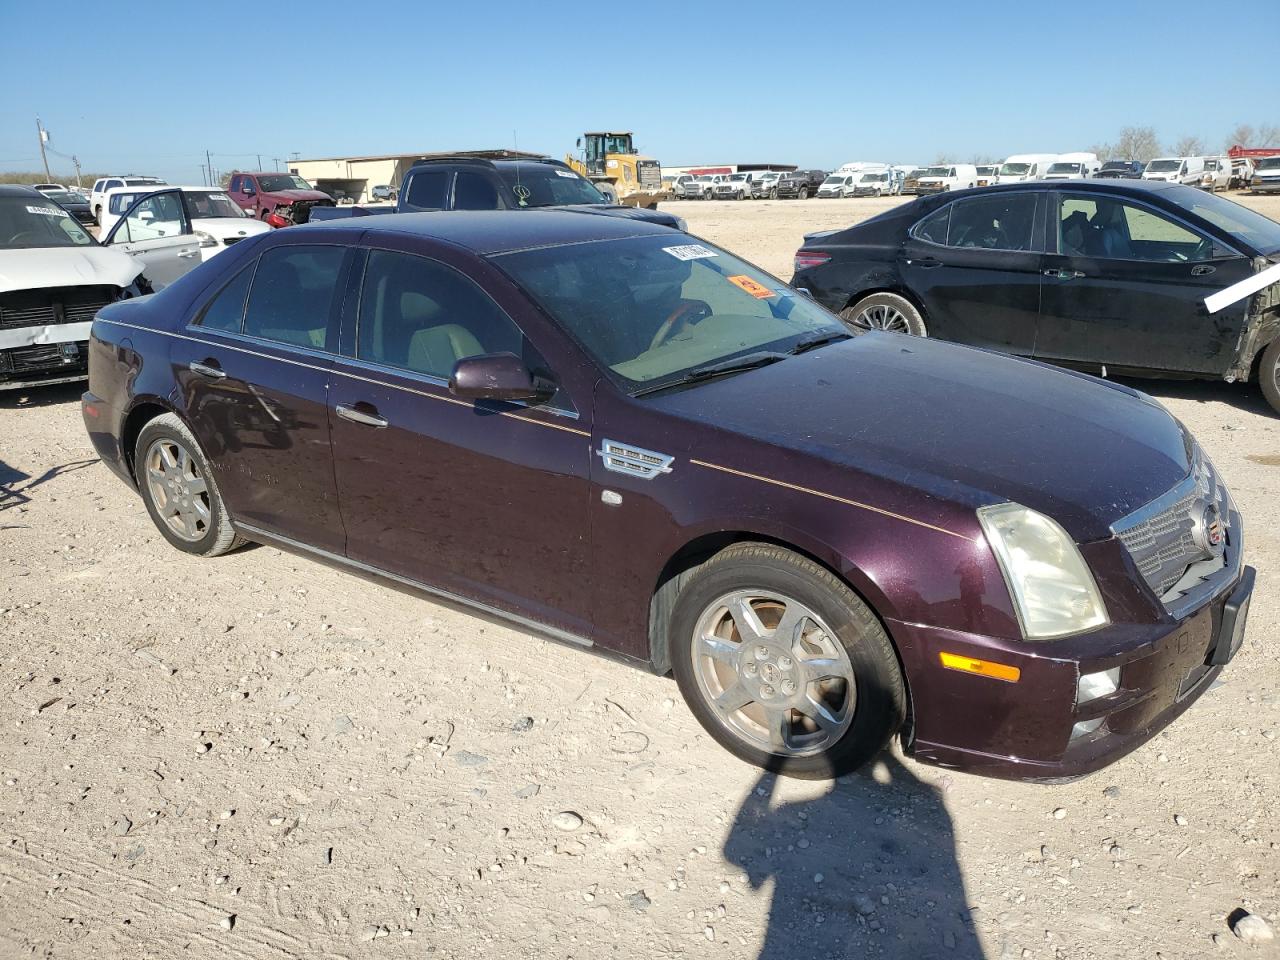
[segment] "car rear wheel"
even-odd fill
[[[801,187],[798,194],[799,199],[803,200],[808,198],[809,194],[807,187]]]
[[[1277,338],[1267,347],[1262,356],[1259,368],[1259,381],[1265,398],[1276,412],[1280,414],[1280,338]]]
[[[921,313],[910,301],[900,295],[889,293],[876,293],[865,297],[841,311],[840,316],[858,332],[879,330],[902,333],[922,337],[927,336],[927,330]]]
[[[748,543],[727,548],[696,570],[677,598],[671,620],[673,671],[687,704],[708,733],[737,757],[765,769],[804,779],[827,779],[853,771],[872,759],[901,725],[905,712],[905,688],[896,655],[880,622],[862,600],[830,571],[780,546]]]
[[[134,464],[140,493],[155,525],[170,544],[183,551],[200,556],[211,557],[229,552],[242,544],[231,524],[209,465],[195,438],[183,422],[175,414],[164,414],[148,422],[141,431],[137,442]]]

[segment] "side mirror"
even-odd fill
[[[546,387],[535,382],[535,378],[522,359],[512,353],[500,353],[479,355],[461,359],[455,364],[449,382],[449,391],[459,398],[499,400],[531,400],[550,395]]]

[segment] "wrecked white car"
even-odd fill
[[[93,317],[100,308],[114,301],[149,292],[141,262],[128,254],[101,247],[67,211],[36,190],[25,186],[0,185],[0,390],[33,385],[68,382],[84,378],[88,372],[86,348]]]

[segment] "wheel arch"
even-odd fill
[[[129,473],[136,487],[138,483],[135,464],[136,444],[139,437],[146,424],[157,417],[171,413],[186,421],[182,414],[163,398],[156,396],[138,397],[130,407],[123,420],[120,433],[121,451]]]
[[[848,309],[866,297],[882,293],[894,294],[908,300],[919,312],[921,316],[926,322],[927,328],[929,316],[921,299],[902,284],[886,278],[874,284],[860,290],[851,296],[841,310]]]
[[[743,529],[718,529],[703,532],[688,539],[668,559],[659,573],[651,594],[648,629],[649,659],[654,672],[664,676],[671,671],[670,642],[667,629],[680,591],[696,571],[711,558],[728,547],[739,543],[764,543],[787,549],[824,568],[857,595],[868,607],[884,629],[898,662],[906,694],[906,717],[902,729],[903,743],[909,743],[914,714],[911,685],[902,653],[886,619],[892,604],[870,577],[841,557],[840,553],[828,544],[794,531],[763,532]]]

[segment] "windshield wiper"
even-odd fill
[[[808,336],[799,340],[787,351],[789,355],[797,355],[827,344],[851,338],[851,334],[842,330],[837,331],[833,330]]]
[[[758,352],[697,368],[676,379],[635,391],[631,396],[641,396],[670,388],[708,380],[718,377],[737,373],[769,365],[784,359],[790,354],[775,352]]]

